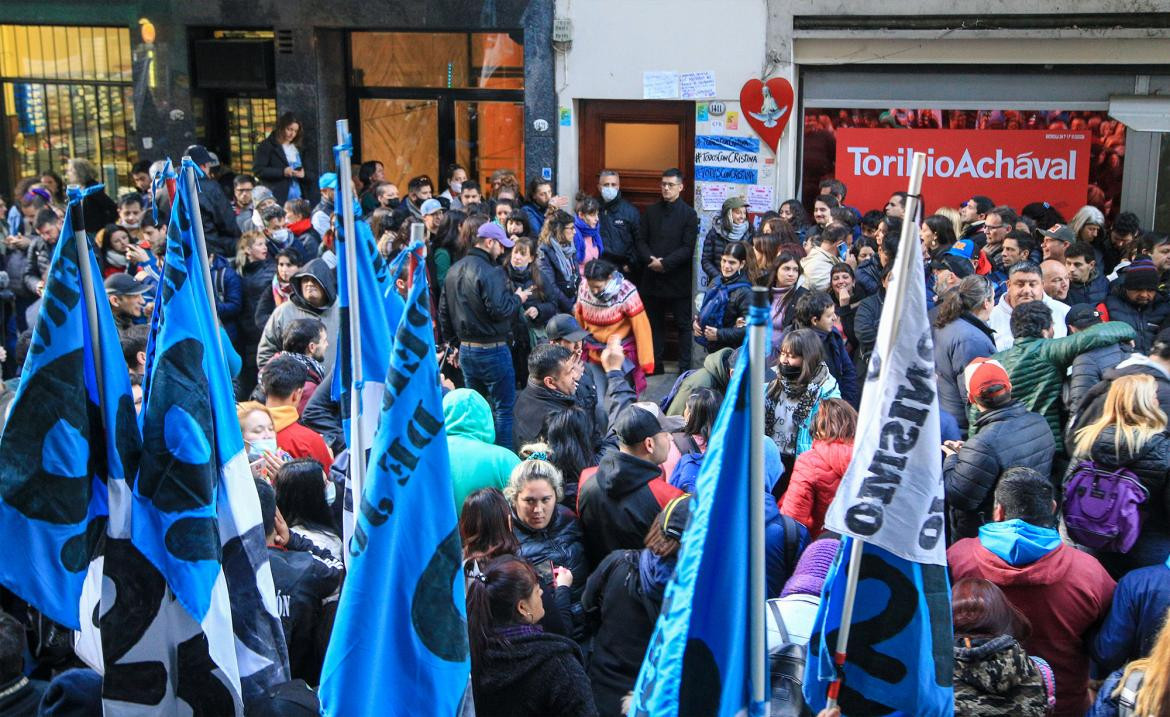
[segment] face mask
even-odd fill
[[[387,204],[388,208],[393,209],[391,210],[396,210],[400,207],[401,203],[401,198],[395,198],[388,200]]]
[[[278,450],[276,439],[258,439],[251,442],[248,447],[248,456],[254,460],[262,456],[266,452],[275,454]]]
[[[795,380],[800,376],[803,366],[791,364],[781,364],[779,367],[780,373],[783,378],[789,380]]]
[[[123,228],[130,229],[136,229],[140,228],[141,224],[140,222],[128,223],[130,222],[125,222],[120,224]]]
[[[601,187],[600,192],[603,199],[607,202],[611,202],[618,196],[619,190],[618,188],[605,186],[607,187]]]
[[[272,236],[273,241],[282,245],[287,243],[290,238],[290,231],[286,228],[273,231]]]
[[[452,195],[460,195],[462,188],[462,182],[449,182],[450,191]]]
[[[332,506],[336,498],[336,484],[331,480],[327,480],[325,485],[324,494],[327,505]]]

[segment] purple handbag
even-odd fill
[[[1140,510],[1149,495],[1134,473],[1124,468],[1105,470],[1089,459],[1078,463],[1065,483],[1064,496],[1064,515],[1068,534],[1078,543],[1087,547],[1106,551],[1124,553],[1130,550],[1140,534],[1142,516]]]

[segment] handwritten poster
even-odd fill
[[[752,213],[762,213],[775,209],[774,200],[774,187],[771,185],[753,185],[748,188],[747,192],[748,210]]]
[[[724,201],[730,196],[734,195],[733,187],[728,184],[703,184],[700,188],[702,208],[704,211],[717,210],[721,210]]]
[[[643,71],[643,99],[677,99],[679,95],[679,74],[672,71]]]
[[[679,92],[681,99],[707,99],[716,97],[716,88],[714,72],[704,72],[682,73],[678,75]]]

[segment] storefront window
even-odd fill
[[[351,35],[352,82],[355,86],[378,87],[478,88],[523,89],[524,46],[507,33],[421,33],[399,32],[358,32]]]
[[[905,130],[972,130],[974,134],[940,134],[938,139],[955,145],[955,156],[939,157],[938,177],[959,177],[967,195],[986,195],[1019,211],[1025,203],[1054,200],[1047,192],[1061,192],[1060,182],[1077,181],[1077,193],[1061,201],[1058,209],[1068,220],[1083,203],[1099,207],[1111,220],[1120,211],[1126,127],[1103,111],[978,110],[805,108],[803,133],[802,200],[808,206],[818,192],[818,183],[825,178],[853,178],[854,164],[870,169],[886,157],[863,153],[860,146],[841,147],[842,130],[865,129],[890,132],[895,153],[891,164],[880,164],[883,178],[898,170],[897,156],[906,156]],[[1015,186],[1011,198],[996,195],[1008,192],[1006,180],[1031,182],[1036,195],[1028,196],[1029,189]],[[928,175],[923,188],[927,212],[947,202],[931,201],[931,179]],[[1030,131],[1036,134],[995,137],[989,133]],[[961,165],[965,151],[973,165],[964,176]],[[875,206],[855,206],[862,211],[883,208],[884,200]],[[837,168],[840,157],[851,158],[850,166]],[[883,146],[892,142],[883,138]]]
[[[107,184],[126,176],[136,156],[133,140],[134,129],[131,40],[128,28],[0,25],[0,109],[3,115],[9,177],[14,180],[46,171],[60,172],[66,160],[74,156],[88,159],[98,165]]]

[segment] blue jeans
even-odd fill
[[[511,353],[506,345],[486,348],[465,345],[460,347],[459,358],[466,386],[480,393],[488,402],[492,410],[496,432],[495,444],[513,450],[513,413],[515,401],[515,376]]]

